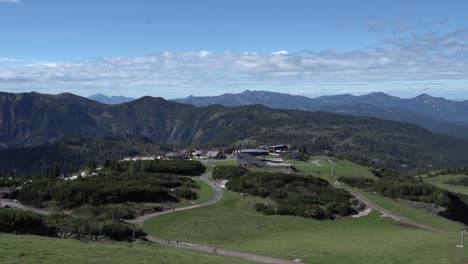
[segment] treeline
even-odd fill
[[[114,240],[118,240],[122,241],[129,240],[133,237],[138,238],[146,234],[140,228],[119,222],[119,219],[107,219],[79,218],[66,215],[61,214],[57,215],[51,215],[46,218],[47,223],[55,227],[63,234],[69,233],[82,235],[95,236],[103,236],[108,237]]]
[[[235,166],[218,166],[214,168],[213,173],[212,175],[213,179],[228,179],[236,177],[239,177],[249,172],[249,170],[243,167]]]
[[[4,209],[0,209],[0,232],[17,233],[27,233],[38,234],[43,233],[43,229],[46,224],[41,216],[31,212],[2,208]]]
[[[140,161],[126,161],[122,162],[116,161],[111,161],[107,160],[104,166],[104,170],[120,172],[139,173],[139,172],[150,173],[164,173],[180,175],[197,176],[201,175],[205,171],[205,167],[199,161],[177,160],[162,160]]]
[[[462,178],[451,180],[444,182],[446,184],[454,185],[467,186],[468,188],[468,177],[464,177]]]
[[[0,187],[15,187],[19,186],[22,182],[22,180],[17,178],[11,177],[1,177],[0,175]]]
[[[442,175],[459,174],[468,175],[468,167],[461,166],[459,167],[446,168],[442,170],[441,170],[435,174],[437,175]]]
[[[242,193],[246,193],[265,198],[269,198],[274,202],[259,203],[255,205],[256,210],[268,215],[292,215],[312,218],[320,220],[330,219],[334,219],[354,214],[359,206],[359,202],[352,197],[347,191],[335,188],[326,181],[315,177],[281,173],[259,172],[248,172],[241,175],[242,169],[237,170],[232,167],[226,168],[219,167],[215,169],[218,173],[225,172],[216,177],[228,178],[229,180],[226,187],[230,190]]]
[[[50,143],[42,145],[30,147],[24,147],[4,149],[0,149],[0,170],[5,172],[12,171],[18,176],[29,176],[36,172],[48,169],[54,164],[61,169],[62,172],[67,173],[75,171],[90,163],[96,163],[101,164],[108,160],[120,160],[127,156],[150,155],[155,155],[162,152],[160,147],[147,138],[138,136],[97,137],[89,137],[80,136],[66,138],[54,143]]]
[[[138,238],[146,234],[140,228],[121,223],[116,219],[100,219],[78,218],[67,215],[58,215],[42,216],[31,212],[12,209],[0,209],[0,232],[26,234],[32,234],[57,237],[61,235],[66,238],[66,234],[74,234],[78,239],[80,235],[93,236],[103,236],[111,239],[124,241],[129,240],[133,237]]]
[[[26,204],[30,204],[36,206],[42,206],[49,202],[64,208],[72,208],[86,204],[96,205],[112,203],[133,202],[177,202],[178,200],[175,193],[171,192],[171,189],[184,188],[196,188],[196,184],[190,178],[168,174],[144,173],[142,172],[132,173],[108,172],[95,177],[81,178],[69,182],[59,178],[51,178],[36,179],[32,182],[23,186],[18,194],[19,200]]]

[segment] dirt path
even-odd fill
[[[247,253],[235,251],[228,250],[212,247],[201,245],[177,241],[164,240],[150,236],[144,237],[149,241],[154,243],[167,245],[178,248],[183,248],[197,251],[225,256],[236,257],[242,258],[246,260],[263,263],[282,264],[288,264],[299,263],[294,261],[263,256]]]
[[[16,201],[8,199],[0,199],[0,204],[5,205],[6,205],[11,208],[19,209],[29,211],[42,215],[50,215],[51,213],[51,212],[44,210],[39,209],[27,206],[24,205]]]
[[[363,195],[351,189],[347,188],[346,188],[350,193],[360,201],[365,204],[369,207],[378,211],[381,212],[384,217],[389,217],[396,221],[412,226],[440,233],[445,232],[444,230],[438,229],[433,227],[418,223],[412,220],[402,216],[396,215],[398,214],[393,213],[386,209],[378,205],[367,198]]]

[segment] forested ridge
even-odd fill
[[[38,146],[23,147],[4,149],[0,149],[0,174],[8,175],[10,173],[19,176],[29,176],[34,173],[42,172],[55,166],[59,168],[62,173],[70,173],[76,171],[89,164],[102,164],[107,160],[119,160],[125,157],[156,155],[161,152],[160,146],[154,143],[148,138],[136,136],[98,137],[75,136],[65,138],[59,141]]]
[[[34,93],[22,94],[11,94],[1,93],[0,98],[0,142],[5,147],[38,145],[50,142],[54,142],[71,135],[98,136],[138,135],[147,137],[157,144],[183,147],[190,146],[227,146],[234,145],[244,147],[282,143],[287,143],[307,154],[323,154],[325,150],[329,150],[339,157],[349,159],[362,164],[386,167],[398,170],[409,168],[435,168],[468,165],[468,156],[464,154],[468,148],[468,141],[435,134],[417,126],[413,125],[364,117],[356,117],[329,113],[271,109],[257,105],[228,108],[220,106],[196,107],[168,101],[161,98],[144,97],[129,103],[117,105],[105,105],[70,94],[63,94],[54,96]]]

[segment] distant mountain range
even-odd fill
[[[33,93],[0,93],[0,145],[4,148],[17,148],[54,143],[71,136],[108,137],[131,135],[143,136],[150,139],[156,144],[181,147],[226,146],[255,147],[259,145],[282,144],[290,144],[310,155],[323,155],[325,150],[330,150],[341,158],[349,159],[362,164],[383,166],[396,169],[417,167],[430,165],[435,167],[468,165],[468,157],[466,153],[468,141],[432,133],[415,125],[396,122],[367,117],[357,117],[332,113],[277,109],[273,109],[258,105],[232,107],[216,106],[198,107],[146,96],[127,103],[112,105],[107,105],[68,93],[56,95]]]
[[[238,94],[224,94],[219,96],[203,97],[197,97],[191,96],[181,99],[177,99],[174,101],[199,106],[218,105],[231,106],[235,106],[259,104],[272,108],[285,109],[293,109],[307,111],[322,111],[361,116],[377,117],[383,119],[410,123],[419,125],[433,132],[459,137],[468,138],[468,101],[462,102],[458,102],[447,100],[443,98],[436,98],[426,94],[422,94],[414,98],[409,99],[405,99],[378,92],[368,94],[360,96],[355,96],[348,94],[329,96],[324,96],[313,98],[302,96],[263,91],[250,91],[248,90]]]
[[[90,99],[104,104],[119,104],[129,102],[134,100],[136,99],[131,97],[117,96],[107,96],[103,94],[99,93],[87,97]]]

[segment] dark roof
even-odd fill
[[[164,156],[169,157],[178,157],[187,156],[187,154],[175,152],[172,152],[168,153]]]
[[[270,146],[270,148],[288,148],[288,146],[283,144],[282,145],[278,145]]]
[[[237,156],[237,164],[240,166],[259,167],[265,167],[265,163],[261,161],[249,154],[245,153],[239,153]]]
[[[249,154],[253,156],[259,156],[268,155],[269,153],[270,152],[266,150],[256,149],[244,149],[239,152],[241,153],[245,153]]]

